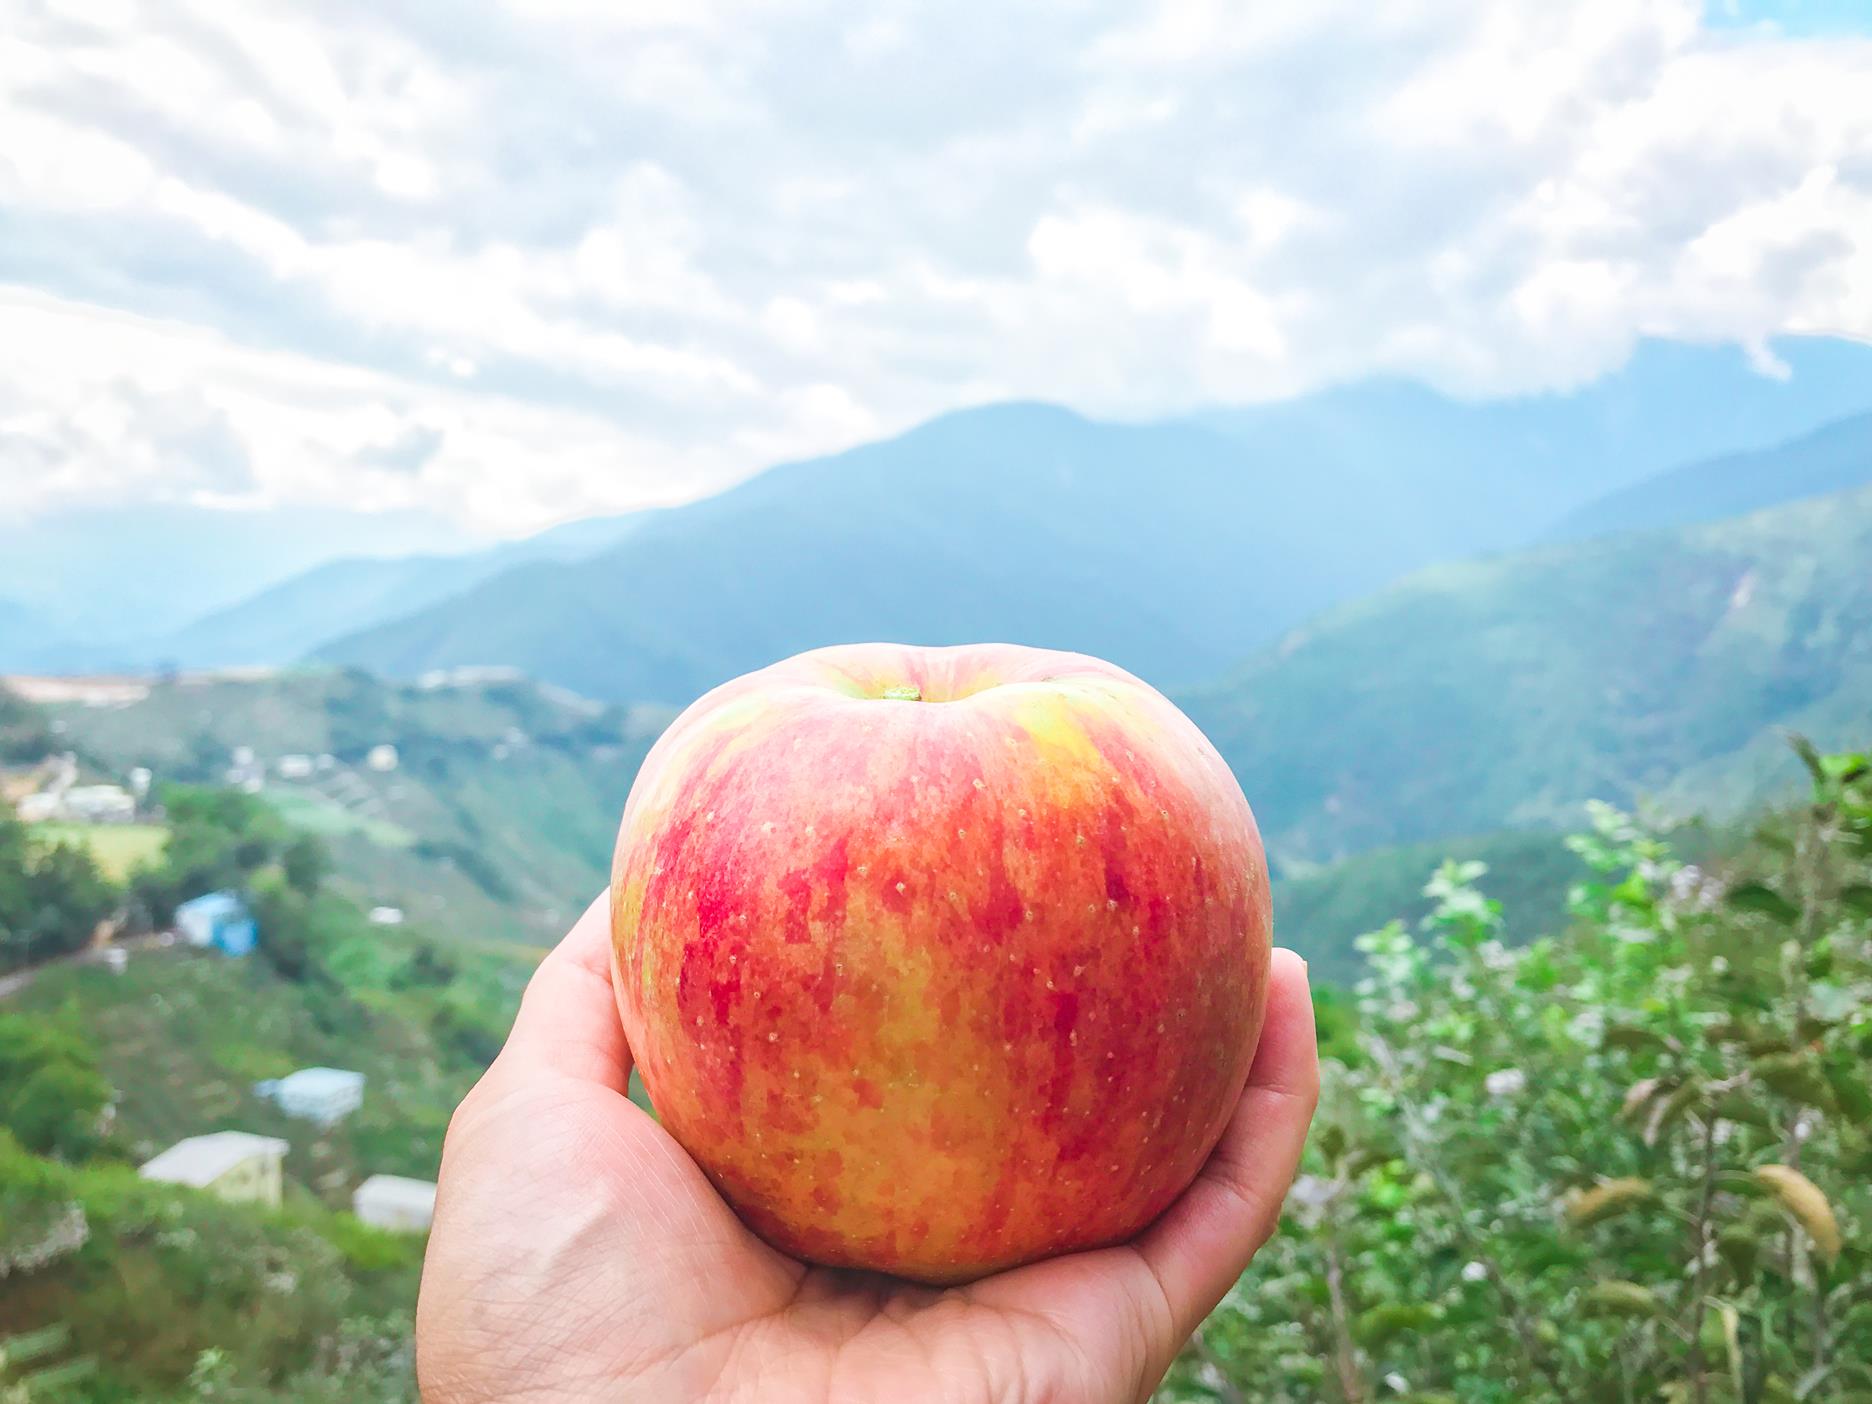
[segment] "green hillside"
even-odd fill
[[[1322,862],[1363,850],[1508,828],[1576,827],[1585,800],[1663,796],[1679,811],[1734,812],[1790,784],[1797,773],[1773,738],[1778,727],[1803,728],[1825,744],[1844,744],[1872,726],[1872,487],[1723,522],[1558,546],[1433,569],[1298,629],[1220,684],[1182,699],[1234,767],[1259,816],[1277,862]]]
[[[425,687],[387,684],[353,671],[323,669],[260,675],[190,677],[155,683],[140,703],[104,708],[69,705],[49,710],[65,744],[77,744],[101,764],[121,772],[142,764],[162,780],[220,784],[241,747],[252,751],[262,797],[295,826],[317,834],[331,850],[343,888],[364,906],[394,906],[430,929],[480,940],[554,940],[606,879],[615,826],[635,771],[665,714],[598,705],[524,681],[498,678]],[[397,768],[379,772],[367,762],[373,747],[388,744],[397,748]],[[278,762],[289,755],[313,760],[311,775],[282,777]]]
[[[256,1404],[388,1404],[413,1398],[409,1326],[422,1249],[421,1238],[383,1233],[311,1202],[297,1201],[277,1210],[224,1202],[192,1190],[140,1181],[130,1166],[106,1160],[74,1165],[29,1155],[0,1130],[0,1261],[33,1263],[7,1274],[0,1297],[0,1398],[68,1404],[194,1404],[209,1400]]]
[[[127,1155],[141,1162],[184,1136],[234,1128],[290,1140],[287,1174],[304,1194],[341,1208],[360,1179],[377,1172],[434,1178],[448,1116],[481,1071],[531,968],[520,960],[436,954],[430,941],[372,930],[339,904],[324,914],[337,928],[330,960],[344,983],[337,989],[312,988],[286,979],[265,959],[233,960],[184,948],[135,950],[121,975],[99,965],[69,964],[44,971],[4,1005],[6,1012],[44,1017],[78,1035],[96,1051],[100,1070],[119,1095],[113,1135]],[[358,1113],[324,1134],[285,1115],[253,1091],[254,1083],[309,1066],[341,1066],[367,1075],[367,1097]],[[464,1038],[450,1009],[474,1005],[486,1009],[485,1035]]]
[[[412,612],[464,590],[516,564],[533,560],[576,560],[592,554],[624,538],[654,514],[583,519],[518,540],[459,554],[340,558],[315,567],[196,620],[181,629],[130,649],[120,645],[117,651],[143,663],[162,662],[187,668],[287,662],[301,657],[329,639]]]
[[[421,1240],[374,1232],[348,1213],[352,1189],[375,1172],[434,1178],[450,1113],[499,1045],[532,964],[508,952],[476,950],[409,926],[387,931],[323,882],[319,852],[258,800],[235,792],[167,787],[171,835],[162,853],[120,885],[107,885],[83,849],[0,816],[0,956],[8,957],[0,1012],[0,1397],[35,1401],[238,1400],[260,1404],[409,1399],[408,1339]],[[176,1141],[222,1129],[274,1135],[288,1142],[282,1205],[223,1205],[209,1195],[140,1181],[133,1168]],[[159,935],[175,896],[207,887],[241,888],[259,921],[259,947],[241,960],[168,943]],[[351,1068],[366,1075],[363,1106],[329,1129],[289,1118],[255,1092],[256,1081],[317,1064]],[[102,905],[124,921],[120,970],[82,953]]]

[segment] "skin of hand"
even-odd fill
[[[1305,964],[1289,950],[1275,950],[1266,1027],[1236,1113],[1201,1176],[1158,1221],[1126,1245],[1050,1259],[947,1290],[803,1264],[775,1251],[745,1227],[678,1143],[625,1095],[632,1061],[611,992],[607,903],[600,897],[537,970],[504,1050],[457,1110],[448,1132],[417,1314],[417,1367],[424,1404],[570,1404],[574,1401],[739,1404],[1141,1404],[1187,1339],[1275,1228],[1318,1097],[1318,1058]]]

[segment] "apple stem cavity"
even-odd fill
[[[882,696],[884,700],[907,701],[922,701],[922,693],[920,687],[914,684],[893,685],[884,689]]]

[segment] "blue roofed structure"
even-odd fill
[[[230,891],[217,891],[180,904],[175,911],[174,927],[194,946],[214,948],[229,956],[245,956],[251,952],[257,942],[257,926],[240,895]]]

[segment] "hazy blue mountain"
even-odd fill
[[[1723,521],[1566,543],[1426,570],[1292,632],[1222,682],[1181,699],[1235,768],[1278,858],[1317,862],[1368,849],[1514,827],[1565,829],[1578,826],[1584,800],[1666,796],[1681,812],[1734,812],[1795,776],[1779,729],[1805,730],[1824,746],[1862,745],[1872,714],[1872,485]]]
[[[1531,541],[1561,512],[1709,445],[1730,449],[1807,429],[1841,403],[1862,409],[1872,394],[1872,348],[1849,342],[1792,339],[1775,347],[1787,375],[1761,375],[1738,350],[1646,344],[1622,371],[1573,394],[1467,405],[1411,384],[1370,383],[1172,425],[1112,426],[1034,404],[961,411],[886,443],[771,471],[717,498],[673,510],[617,548],[574,568],[529,567],[324,647],[321,656],[406,675],[449,663],[506,663],[600,696],[683,701],[717,681],[802,646],[877,635],[926,641],[1002,636],[1102,653],[1164,683],[1199,681],[1313,611],[1433,562]]]
[[[599,697],[681,702],[730,675],[804,648],[841,640],[888,636],[936,643],[998,638],[1099,652],[1163,681],[1202,678],[1276,629],[1343,593],[1369,588],[1420,560],[1415,544],[1345,531],[1341,501],[1328,484],[1256,465],[1232,439],[1192,425],[1113,426],[1040,405],[1003,405],[946,416],[894,440],[772,470],[716,497],[661,513],[621,544],[584,562],[519,566],[452,599],[321,649],[321,656],[404,676],[449,663],[502,662]]]
[[[1558,517],[1661,470],[1715,456],[1770,447],[1837,419],[1872,409],[1872,346],[1850,340],[1790,337],[1776,340],[1769,349],[1785,374],[1765,375],[1737,347],[1642,341],[1624,368],[1573,391],[1467,403],[1407,381],[1369,380],[1278,403],[1209,412],[1200,421],[1237,436],[1260,461],[1284,463],[1294,473],[1352,474],[1361,498],[1354,508],[1423,543],[1427,560],[1528,543]]]
[[[641,513],[574,521],[520,540],[455,555],[418,555],[386,558],[352,557],[326,562],[229,607],[214,612],[150,644],[149,654],[160,661],[186,667],[282,662],[298,658],[334,638],[416,610],[460,592],[516,564],[534,560],[573,560],[621,541],[651,515]]]
[[[1637,529],[1718,520],[1776,504],[1837,492],[1872,482],[1872,412],[1841,421],[1771,449],[1731,455],[1688,465],[1650,477],[1572,512],[1547,533],[1549,539],[1566,540]]]
[[[460,549],[470,544],[458,529],[435,517],[418,513],[367,513],[309,508],[239,511],[173,505],[145,504],[67,512],[0,524],[0,593],[39,613],[72,653],[89,658],[82,666],[98,666],[98,655],[142,655],[149,640],[335,556],[360,552],[405,554]],[[0,655],[0,667],[15,665]]]
[[[1201,678],[1312,611],[1428,563],[1524,544],[1583,504],[1694,457],[1758,449],[1872,404],[1872,347],[1848,341],[1785,339],[1771,348],[1786,374],[1764,375],[1737,349],[1643,343],[1623,369],[1573,393],[1469,404],[1405,382],[1367,381],[1271,405],[1213,412],[1179,424],[1119,428],[1028,405],[969,412],[845,456],[772,470],[740,490],[660,516],[606,566],[566,576],[550,568],[615,546],[615,518],[570,523],[526,542],[475,553],[428,541],[439,525],[311,513],[98,512],[0,535],[0,588],[55,622],[63,642],[38,667],[279,662],[322,648],[407,674],[437,661],[507,661],[624,696],[643,686],[676,701],[787,640],[887,633],[923,638],[985,633],[1081,644],[1176,682]],[[908,581],[844,583],[898,557],[928,565]],[[497,573],[524,566],[519,578],[477,594]]]

